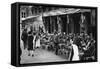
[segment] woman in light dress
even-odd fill
[[[33,45],[34,50],[36,48],[40,48],[40,37],[38,33],[35,35],[34,34]]]
[[[40,38],[39,34],[37,35],[36,46],[38,48],[40,48]]]

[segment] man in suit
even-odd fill
[[[24,32],[23,30],[21,38],[23,41],[24,49],[28,48],[27,47],[27,37],[28,39],[27,29],[24,29]]]
[[[58,43],[59,43],[58,40],[58,36],[56,35],[54,40],[55,48],[55,54],[58,55],[59,46]]]

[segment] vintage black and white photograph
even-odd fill
[[[75,61],[93,61],[97,59],[96,53],[97,43],[97,31],[96,14],[96,10],[91,8],[84,8],[66,7],[54,6],[36,5],[21,5],[20,8],[20,47],[21,51],[20,58],[20,64],[36,63],[55,62],[61,62],[66,61],[70,62]]]

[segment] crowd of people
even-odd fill
[[[31,26],[29,31],[26,29],[24,29],[22,33],[21,38],[23,41],[24,50],[25,49],[27,49],[29,53],[28,52],[28,56],[32,56],[33,58],[35,49],[40,47],[40,34],[36,32],[33,32],[33,30]]]
[[[48,50],[56,51],[55,52],[56,55],[63,54],[64,54],[65,58],[67,56],[65,55],[69,56],[69,59],[72,60],[91,60],[95,59],[95,51],[96,41],[92,38],[94,37],[92,37],[87,34],[82,32],[83,33],[76,33],[78,34],[70,33],[68,34],[64,32],[63,33],[59,33],[55,32],[54,34],[50,35],[47,33],[46,32],[42,38],[41,42],[41,46],[45,46]],[[66,52],[71,52],[67,54],[66,55]],[[72,56],[73,59],[71,59]]]
[[[70,61],[89,60],[94,60],[95,58],[95,47],[96,41],[92,38],[94,37],[92,37],[87,34],[82,32],[83,33],[76,33],[78,34],[70,33],[68,34],[64,32],[60,33],[54,32],[53,34],[45,33],[42,32],[42,33],[34,31],[33,31],[31,27],[30,26],[30,31],[27,31],[27,29],[24,29],[22,33],[21,38],[23,41],[24,49],[27,49],[29,53],[28,52],[28,56],[32,56],[33,58],[35,49],[40,48],[45,49],[49,51],[53,51],[56,55],[63,55]]]

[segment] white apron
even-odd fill
[[[79,59],[79,53],[77,45],[73,44],[72,43],[74,55],[73,56],[72,61],[78,61]]]

